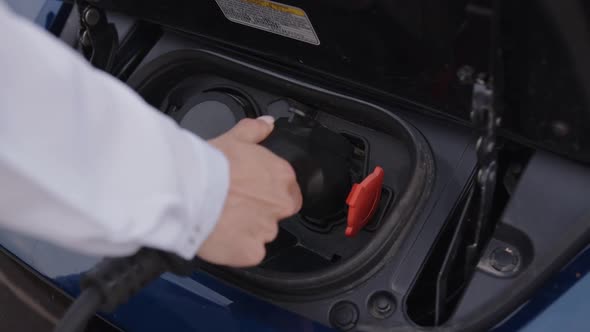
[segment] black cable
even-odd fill
[[[102,297],[98,289],[94,288],[90,288],[85,290],[84,290],[74,303],[66,312],[61,321],[59,321],[55,328],[56,331],[82,332],[84,329],[89,319],[93,316],[100,306],[102,301]]]
[[[195,267],[195,261],[186,261],[175,255],[152,249],[144,248],[132,256],[120,258],[108,258],[103,260],[90,270],[85,273],[81,280],[82,293],[68,310],[63,318],[56,326],[53,332],[82,332],[90,318],[99,310],[105,312],[112,312],[120,305],[124,303],[149,283],[167,271],[180,275],[189,275]]]

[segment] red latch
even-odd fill
[[[349,207],[348,211],[347,226],[345,233],[347,237],[353,237],[368,223],[375,213],[380,201],[384,176],[384,171],[381,167],[377,166],[374,171],[374,172],[369,175],[359,184],[354,184],[347,198],[346,202]]]

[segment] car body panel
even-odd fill
[[[271,332],[288,331],[326,332],[332,330],[266,302],[220,282],[204,273],[198,272],[189,278],[182,278],[167,274],[151,283],[136,296],[112,314],[105,315],[111,322],[126,331],[158,331],[169,330],[177,332],[220,331],[262,331]],[[96,263],[99,258],[86,256],[71,252],[44,242],[5,231],[0,231],[0,244],[27,264],[42,274],[53,280],[55,284],[73,296],[79,295],[79,275],[84,271]]]
[[[579,331],[587,330],[589,324],[588,313],[590,306],[590,247],[581,252],[569,265],[564,268],[548,282],[519,310],[508,319],[494,329],[494,332],[505,332],[516,331],[527,332]]]

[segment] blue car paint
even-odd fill
[[[63,4],[63,1],[51,0],[50,1],[46,1],[44,5],[39,12],[36,17],[35,22],[46,29],[50,29],[59,11]]]
[[[170,281],[170,276],[165,276],[151,283],[128,303],[121,306],[115,313],[104,315],[108,319],[126,331],[176,331],[180,332],[221,331],[235,332],[239,331],[288,332],[327,332],[333,330],[286,311],[266,302],[259,300],[232,287],[226,286],[214,279],[202,273],[196,273],[190,278],[177,278],[182,282],[187,283],[189,287]],[[56,278],[55,282],[69,293],[76,296],[79,291],[78,283],[79,279],[77,275],[60,278]]]
[[[261,300],[223,283],[203,273],[195,273],[190,279],[166,275],[150,284],[128,303],[121,306],[115,313],[104,316],[126,331],[160,331],[167,330],[180,332],[217,331],[287,331],[323,332],[332,330]],[[495,328],[494,332],[519,331],[523,332],[542,331],[580,331],[588,329],[589,320],[586,316],[590,305],[590,248],[580,254],[507,320]],[[60,287],[75,297],[79,292],[79,272],[92,265],[97,259],[71,253],[39,241],[15,235],[8,232],[0,232],[0,243],[30,265],[53,280]],[[17,12],[47,29],[51,27],[62,3],[55,0],[7,0],[8,4],[16,8]]]
[[[545,331],[549,332],[560,331],[585,331],[590,329],[590,320],[588,316],[590,305],[590,247],[585,250],[541,288],[522,308],[494,330],[494,332],[506,332],[513,331],[530,332]]]
[[[47,29],[50,28],[59,10],[63,4],[63,2],[59,0],[4,0],[16,13],[26,18]]]
[[[32,21],[38,22],[36,20],[38,16],[41,12],[44,6],[46,6],[49,1],[45,0],[2,0],[7,3],[10,8],[16,13]],[[40,25],[44,26],[43,24]]]
[[[257,299],[234,288],[225,285],[202,273],[196,273],[190,278],[180,278],[173,276],[164,276],[147,287],[127,304],[122,306],[114,314],[105,316],[117,325],[128,331],[159,331],[166,329],[177,331],[286,331],[331,331],[331,330]],[[543,331],[552,332],[560,329],[566,331],[585,331],[589,324],[587,316],[590,305],[590,247],[577,257],[541,289],[519,310],[507,320],[492,330],[496,332],[507,332],[511,331],[532,332]],[[78,275],[55,279],[57,284],[74,296],[79,293],[79,282]]]

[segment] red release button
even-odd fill
[[[373,172],[369,175],[359,184],[354,184],[350,192],[346,201],[347,205],[349,206],[347,220],[347,227],[345,233],[346,237],[353,237],[366,225],[376,212],[381,196],[384,175],[384,171],[381,167],[377,166]]]

